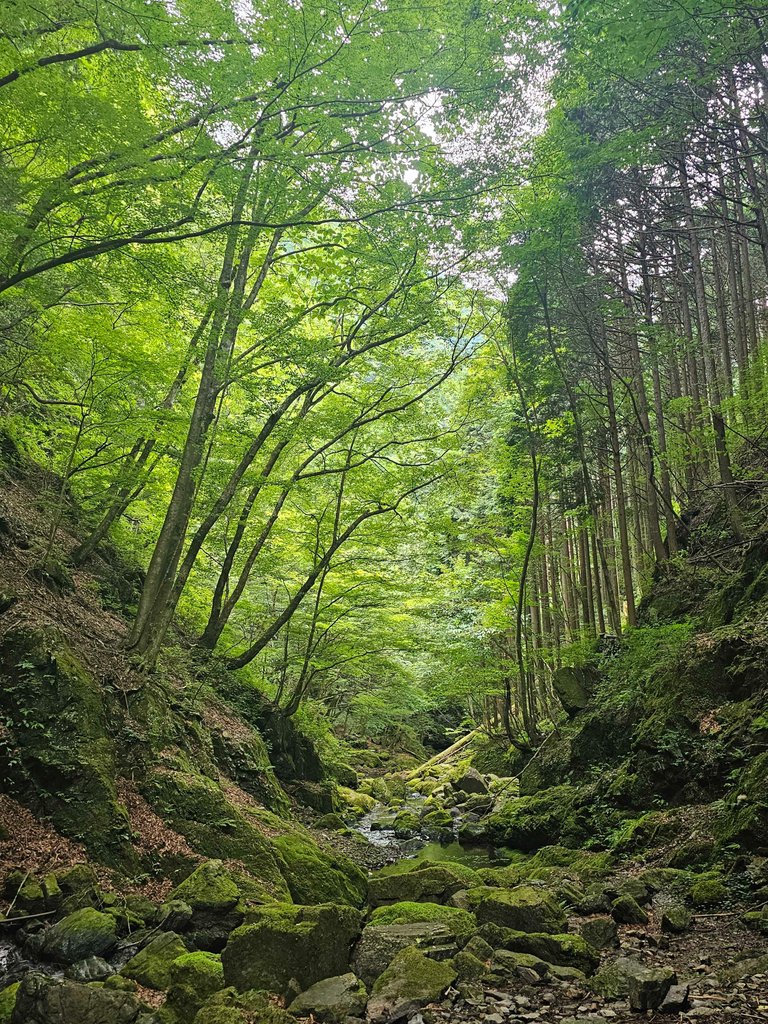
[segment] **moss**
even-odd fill
[[[476,929],[476,923],[472,914],[464,910],[426,902],[401,902],[376,908],[371,914],[370,923],[374,925],[401,924],[428,921],[437,921],[446,925],[456,936],[467,937]]]
[[[122,969],[121,974],[140,983],[146,987],[158,990],[166,990],[170,982],[170,965],[180,956],[187,952],[187,948],[179,936],[172,932],[164,932],[154,938],[128,961]]]
[[[45,931],[42,944],[42,953],[50,959],[64,964],[73,964],[90,956],[107,957],[117,945],[117,930],[115,920],[109,915],[90,908],[83,908],[67,916],[53,925]]]
[[[314,823],[314,828],[332,831],[339,831],[346,829],[346,823],[341,815],[337,813],[332,813],[320,816]]]
[[[398,952],[390,965],[374,983],[367,1009],[367,1017],[373,1024],[410,1015],[411,1011],[439,999],[443,992],[455,981],[457,974],[452,964],[431,960],[414,947],[409,947]]]
[[[691,890],[691,899],[694,907],[709,907],[721,902],[728,894],[728,890],[721,876],[713,871],[698,876],[694,881]]]
[[[629,924],[647,924],[649,919],[648,915],[634,898],[630,894],[626,894],[619,897],[612,902],[611,909],[612,916],[618,923]]]
[[[467,866],[450,862],[433,863],[421,862],[413,869],[382,873],[373,876],[369,881],[369,901],[373,907],[389,903],[406,901],[415,902],[445,902],[452,895],[461,889],[481,885],[482,881],[480,874]]]
[[[367,880],[365,875],[352,861],[340,854],[331,857],[314,844],[296,835],[285,835],[274,840],[274,848],[280,859],[282,872],[294,901],[300,904],[344,903],[359,908],[365,901],[367,893]]]
[[[420,821],[417,815],[410,811],[406,810],[402,810],[395,815],[392,826],[395,836],[401,838],[409,838],[420,831]]]
[[[182,900],[195,910],[209,910],[222,913],[233,908],[240,898],[240,890],[229,872],[220,861],[214,860],[203,864],[190,874],[171,894],[171,899]]]
[[[283,900],[289,896],[289,890],[280,870],[280,862],[270,842],[259,828],[227,800],[219,785],[211,779],[201,775],[191,765],[183,771],[156,770],[152,772],[144,788],[144,795],[157,813],[188,840],[191,846],[207,857],[241,861],[255,878],[262,883],[264,893]]]
[[[225,987],[221,958],[213,953],[197,951],[179,956],[170,966],[170,984],[166,1006],[182,1021],[190,1021],[208,998]]]
[[[487,971],[485,963],[473,954],[462,950],[453,959],[453,966],[460,982],[475,981],[479,980]]]
[[[566,917],[562,908],[546,891],[525,886],[520,886],[512,890],[503,890],[485,887],[468,891],[467,895],[468,905],[475,910],[478,924],[492,924],[520,931],[560,933],[566,927]]]
[[[277,780],[264,739],[254,727],[248,728],[239,722],[241,729],[231,730],[219,721],[226,723],[227,717],[216,713],[219,706],[211,700],[213,714],[210,719],[204,715],[206,721],[211,721],[211,740],[213,757],[222,772],[269,809],[286,817],[290,816],[290,801]]]
[[[490,842],[528,852],[556,843],[571,843],[575,845],[584,834],[585,828],[580,826],[575,812],[581,803],[583,796],[580,790],[573,786],[563,785],[547,790],[537,795],[513,799],[499,810],[492,813],[484,821],[484,834]]]
[[[479,931],[481,937],[496,949],[503,948],[514,952],[531,954],[549,963],[566,967],[573,967],[589,974],[599,963],[599,956],[580,935],[566,934],[528,933],[488,924],[482,926]]]
[[[372,810],[376,805],[376,800],[371,796],[363,792],[359,792],[339,784],[337,791],[340,802],[344,804],[346,808],[357,817],[361,817]]]
[[[322,978],[343,974],[348,967],[351,944],[361,931],[361,915],[357,910],[344,905],[300,906],[285,904],[273,904],[248,911],[248,923],[232,932],[222,955],[226,983],[243,991],[250,989],[265,989],[286,995],[294,978],[304,990]]]
[[[111,866],[135,872],[139,864],[131,843],[128,818],[124,807],[119,803],[115,788],[115,748],[107,727],[111,717],[99,682],[81,665],[58,635],[18,630],[5,636],[0,647],[0,710],[7,725],[0,747],[0,768],[10,795],[19,795],[34,812],[51,820],[59,833],[83,843],[96,859]]]
[[[11,1024],[11,1020],[16,1001],[16,997],[20,983],[16,982],[3,989],[0,993],[0,1024]]]
[[[203,1005],[194,1019],[194,1024],[252,1024],[256,1021],[260,1024],[295,1024],[295,1018],[277,1006],[267,993],[259,991],[248,991],[241,994],[231,987],[212,995]]]

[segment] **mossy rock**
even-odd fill
[[[474,916],[465,910],[426,902],[401,902],[373,909],[370,919],[370,925],[403,924],[427,921],[437,921],[443,924],[457,937],[468,938],[476,929],[476,922]]]
[[[561,906],[544,890],[526,886],[520,886],[511,890],[502,890],[485,887],[469,890],[467,897],[470,908],[474,910],[479,925],[492,924],[518,931],[562,933],[566,926],[566,916]]]
[[[374,983],[367,1009],[367,1019],[373,1024],[380,1024],[410,1016],[421,1007],[438,1000],[448,987],[456,980],[457,974],[452,964],[438,962],[427,957],[417,949],[409,947],[397,954],[388,968]]]
[[[587,974],[592,972],[599,963],[599,955],[581,936],[572,934],[528,933],[488,924],[480,927],[478,934],[497,950],[501,948],[515,952],[533,955],[550,964],[575,968]]]
[[[410,838],[420,832],[420,821],[418,816],[411,811],[403,810],[396,814],[392,822],[392,826],[395,836],[399,838]]]
[[[231,934],[222,955],[225,981],[239,990],[266,989],[282,995],[288,995],[294,978],[303,990],[323,978],[345,973],[349,963],[351,947],[361,930],[360,912],[346,905],[299,906],[287,904],[274,904],[249,911],[248,922]]]
[[[686,932],[690,928],[692,918],[690,912],[683,906],[678,904],[667,907],[662,913],[660,922],[662,931],[673,934],[678,934]]]
[[[196,772],[191,765],[183,770],[158,769],[151,772],[142,793],[156,812],[187,839],[191,846],[205,856],[216,859],[241,861],[252,876],[262,884],[264,898],[286,899],[290,894],[280,869],[281,862],[271,842],[259,828],[227,800],[218,783]]]
[[[461,950],[453,959],[453,966],[456,972],[458,981],[463,982],[468,982],[477,981],[487,973],[487,967],[485,963],[472,953]]]
[[[295,1024],[295,1018],[275,1004],[269,993],[260,991],[248,991],[240,994],[234,988],[230,987],[217,992],[207,999],[194,1018],[194,1024],[264,1024]]]
[[[314,828],[331,831],[340,831],[346,829],[347,825],[343,817],[337,813],[331,813],[319,817],[314,823]]]
[[[12,1015],[16,1002],[16,998],[20,983],[16,982],[4,988],[0,993],[0,1024],[11,1024]]]
[[[249,730],[240,722],[240,728],[229,728],[226,723],[229,716],[212,715],[210,727],[213,757],[223,773],[270,810],[286,817],[290,816],[290,801],[276,777],[265,742],[258,731],[251,726]]]
[[[117,773],[114,745],[109,732],[110,713],[100,683],[88,672],[57,634],[19,630],[5,635],[0,646],[0,711],[6,724],[8,740],[0,749],[0,772],[4,776],[6,793],[19,797],[35,813],[49,819],[60,833],[83,844],[99,862],[133,873],[139,868],[126,811],[118,799],[114,783]]]
[[[16,1002],[11,1020],[15,1024],[90,1024],[134,1024],[144,1007],[133,992],[118,991],[96,984],[83,984],[68,980],[60,980],[38,973],[30,973],[22,979],[16,994]]]
[[[209,952],[197,951],[183,954],[173,961],[169,968],[170,982],[166,1006],[182,1021],[192,1020],[205,1001],[212,995],[225,987],[221,957]]]
[[[716,838],[722,843],[737,843],[752,851],[768,853],[768,796],[765,785],[765,780],[768,775],[768,751],[755,757],[739,775],[732,793],[728,798],[715,826]]]
[[[338,799],[350,813],[356,817],[361,817],[370,812],[376,805],[376,800],[370,795],[339,785],[337,788]]]
[[[507,846],[527,852],[532,852],[542,847],[563,842],[576,845],[583,836],[585,829],[579,825],[575,812],[582,802],[582,793],[574,786],[560,785],[533,796],[514,798],[498,810],[487,816],[482,823],[484,834],[488,841],[496,845]]]
[[[171,893],[171,899],[183,901],[195,910],[201,910],[225,913],[235,907],[241,896],[240,889],[228,869],[224,867],[221,861],[213,860],[200,865]]]
[[[364,985],[352,972],[340,976],[321,980],[302,993],[290,1004],[289,1009],[294,1016],[322,1021],[331,1024],[344,1024],[348,1017],[361,1018],[365,1010],[368,994]]]
[[[728,889],[721,875],[713,872],[700,875],[695,879],[691,888],[691,900],[695,908],[703,908],[716,905],[726,898],[728,894]]]
[[[411,923],[382,925],[367,924],[355,948],[353,956],[353,967],[356,973],[367,985],[371,985],[388,967],[398,952],[407,947],[415,946],[430,955],[444,959],[455,955],[459,950],[455,935],[445,924],[437,921],[423,921]]]
[[[627,997],[629,990],[629,982],[631,977],[639,977],[646,969],[640,961],[630,958],[622,957],[608,964],[595,974],[590,983],[590,987],[597,993],[607,999],[614,1000]]]
[[[760,910],[747,912],[741,917],[744,923],[750,930],[762,935],[768,936],[768,909],[764,908]]]
[[[41,950],[43,956],[56,962],[71,965],[85,959],[90,956],[107,957],[115,948],[118,940],[116,923],[113,917],[92,908],[83,908],[67,916],[46,929],[43,935]]]
[[[187,952],[187,948],[182,939],[173,932],[165,932],[156,936],[130,959],[121,970],[121,974],[138,982],[143,986],[157,990],[166,990],[170,982],[170,965],[180,956]]]
[[[423,862],[414,869],[375,874],[368,881],[369,901],[373,907],[398,902],[423,902],[444,903],[451,896],[460,890],[482,884],[482,879],[478,872],[464,865],[448,862],[433,864]]]
[[[366,900],[368,883],[365,875],[351,860],[340,854],[328,855],[315,844],[296,835],[285,835],[274,839],[274,848],[280,859],[280,866],[293,900],[299,904],[346,903],[359,908]]]

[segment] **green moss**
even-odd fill
[[[367,880],[365,875],[352,861],[340,854],[331,857],[314,844],[296,835],[285,835],[274,840],[274,848],[280,859],[282,872],[294,901],[301,904],[344,903],[359,908],[365,901],[367,893]]]
[[[397,953],[390,965],[374,983],[367,1009],[367,1018],[373,1022],[397,1019],[408,1015],[410,1011],[439,999],[443,992],[455,981],[457,974],[452,964],[440,962],[430,959],[414,947],[409,947]]]
[[[222,913],[233,908],[240,898],[240,890],[229,872],[220,861],[214,860],[202,864],[183,881],[171,894],[170,898],[183,901],[195,910],[209,910]]]
[[[226,983],[244,991],[250,989],[265,989],[286,995],[294,977],[304,990],[320,979],[344,973],[348,967],[351,944],[361,931],[361,916],[358,910],[343,905],[299,906],[281,903],[253,909],[248,912],[246,924],[232,932],[222,955]]]
[[[194,1019],[194,1024],[261,1024],[295,1024],[295,1018],[277,1006],[270,998],[269,994],[261,991],[248,991],[241,994],[231,987],[217,993],[206,1000]]]
[[[83,908],[57,922],[45,931],[42,946],[42,953],[50,959],[60,963],[73,964],[90,956],[104,957],[109,955],[117,944],[117,931],[115,918],[91,908]]]
[[[710,907],[720,902],[728,895],[728,890],[721,876],[713,871],[698,876],[694,881],[691,890],[691,899],[695,907]]]
[[[509,929],[486,923],[479,930],[480,936],[496,949],[504,949],[519,953],[526,953],[552,964],[575,968],[589,974],[599,963],[599,956],[580,935],[568,934],[531,933]]]
[[[446,861],[439,863],[420,862],[413,867],[402,865],[402,870],[380,872],[369,879],[369,900],[372,906],[404,901],[415,902],[444,902],[452,895],[461,889],[482,885],[482,878],[478,872],[464,865]]]
[[[220,956],[207,952],[196,951],[179,956],[170,966],[170,984],[166,1006],[182,1021],[190,1021],[208,998],[225,987],[223,969]]]
[[[489,815],[484,821],[484,832],[490,842],[528,852],[557,843],[577,843],[586,830],[578,822],[576,812],[583,798],[580,790],[573,786],[561,785],[536,795],[512,799],[499,810]]]
[[[472,953],[461,950],[453,959],[453,966],[456,972],[458,980],[463,982],[479,980],[487,971],[485,963]]]
[[[445,924],[455,935],[468,937],[476,928],[476,923],[472,914],[464,910],[426,902],[401,902],[376,908],[371,914],[370,923],[374,925],[401,924],[428,921],[437,921]]]
[[[357,817],[361,817],[372,810],[376,804],[376,800],[371,796],[344,786],[340,784],[337,789],[338,797],[345,807]]]
[[[121,974],[138,982],[145,987],[165,991],[170,983],[170,965],[180,956],[187,952],[187,948],[179,936],[172,932],[164,932],[154,938],[128,961],[122,969]]]
[[[468,890],[467,897],[468,904],[475,912],[478,924],[492,924],[520,931],[560,933],[566,926],[566,917],[562,908],[545,890],[524,886],[520,886],[512,890],[503,890],[486,887]]]
[[[17,993],[20,983],[16,982],[0,991],[0,1024],[11,1024],[11,1019],[16,1000]]]

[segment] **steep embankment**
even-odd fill
[[[0,924],[0,1021],[16,1024],[240,1024],[312,1018],[340,1022],[365,1016],[374,1024],[429,1015],[435,1021],[629,1021],[646,1009],[718,1022],[767,1019],[763,979],[768,970],[768,880],[766,544],[735,554],[731,568],[702,568],[694,560],[666,568],[643,607],[645,625],[580,669],[559,674],[555,681],[568,714],[514,779],[505,746],[477,735],[450,761],[362,780],[348,767],[327,771],[306,739],[269,714],[257,692],[233,685],[229,677],[195,676],[182,649],[151,679],[138,675],[120,652],[135,582],[114,554],[73,572],[55,561],[38,570],[48,524],[35,506],[35,477],[7,477],[0,510],[3,580],[0,597],[0,759],[4,780],[0,850],[6,917]],[[346,827],[378,801],[377,817],[399,834],[494,847],[493,861],[474,846],[472,863],[405,861],[367,877],[341,850],[364,862],[370,851]]]

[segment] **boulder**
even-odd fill
[[[89,907],[78,910],[59,921],[46,930],[42,938],[41,953],[45,958],[64,964],[74,964],[91,956],[106,957],[113,951],[117,944],[117,926],[114,917]]]
[[[677,981],[677,976],[671,968],[661,967],[660,968],[648,969],[632,974],[628,980],[628,992],[630,1007],[636,1011],[654,1010],[659,1008],[670,989]]]
[[[453,934],[445,924],[437,921],[428,921],[406,924],[377,925],[367,924],[354,950],[352,965],[357,975],[369,986],[388,968],[398,952],[407,947],[416,946],[433,959],[449,959],[459,951]]]
[[[17,993],[15,1006],[11,1018],[11,1024],[133,1024],[146,1009],[133,993],[111,990],[68,980],[60,981],[41,974],[29,974],[22,980]]]
[[[69,967],[65,973],[65,977],[71,980],[84,983],[103,981],[115,974],[115,969],[103,959],[95,956],[91,956]]]
[[[344,974],[348,968],[351,947],[361,930],[361,915],[356,909],[343,905],[299,906],[288,904],[277,903],[250,910],[248,923],[232,932],[222,954],[225,983],[241,991],[264,989],[284,995],[293,994],[293,982],[298,983],[300,992],[323,978]]]
[[[187,952],[187,948],[179,936],[172,932],[163,932],[155,937],[126,963],[120,973],[146,987],[158,990],[166,990],[170,982],[170,967],[173,961]]]
[[[377,908],[372,912],[369,923],[373,925],[406,924],[429,921],[437,921],[444,925],[455,936],[467,939],[476,929],[476,922],[474,916],[465,910],[433,903],[401,902]]]
[[[488,791],[488,786],[486,781],[477,769],[470,767],[465,770],[461,776],[452,782],[454,789],[465,794],[486,794]]]
[[[553,965],[577,969],[583,973],[591,973],[599,963],[599,955],[585,941],[581,936],[569,934],[554,935],[547,933],[535,933],[516,931],[494,925],[483,925],[480,930],[480,935],[494,947],[496,956],[500,948],[515,952],[532,955]]]
[[[573,716],[587,706],[596,688],[600,676],[594,669],[586,667],[564,667],[555,671],[552,678],[552,685],[561,704],[568,715]]]
[[[208,911],[220,914],[225,914],[236,906],[240,898],[240,891],[236,882],[220,860],[211,860],[202,864],[189,875],[171,894],[171,900],[181,901],[191,907],[193,911]]]
[[[170,983],[166,1006],[182,1021],[190,1021],[209,997],[225,987],[221,956],[205,951],[198,951],[191,953],[185,953],[174,960],[169,969]]]
[[[248,991],[241,994],[231,987],[218,992],[207,999],[194,1018],[194,1024],[252,1024],[256,1021],[260,1024],[295,1024],[295,1020],[290,1014],[276,1006],[267,993],[258,991]]]
[[[417,949],[410,947],[398,953],[388,968],[375,982],[367,1008],[367,1019],[374,1024],[387,1024],[410,1016],[421,1007],[439,999],[445,991],[456,979],[456,972],[451,963],[442,963],[430,959]]]
[[[193,913],[191,906],[182,900],[172,899],[161,905],[158,912],[158,926],[162,931],[178,932],[185,931],[191,924]]]
[[[665,932],[675,934],[683,933],[689,929],[691,925],[692,917],[687,908],[680,904],[667,907],[662,913],[661,918],[661,929]]]
[[[492,924],[518,931],[561,933],[567,928],[567,919],[562,907],[545,891],[528,886],[519,886],[510,890],[497,889],[485,887],[469,890],[467,897],[469,905],[475,912],[478,924]]]
[[[367,877],[351,860],[340,854],[330,856],[313,843],[296,835],[285,835],[274,839],[274,848],[280,859],[281,871],[288,885],[292,899],[298,904],[309,905],[331,903],[345,903],[355,907],[361,907],[367,898]]]
[[[613,901],[611,913],[615,921],[624,924],[647,924],[649,919],[648,915],[634,898],[629,895],[623,895]]]
[[[463,865],[450,862],[438,864],[423,864],[417,870],[395,872],[375,875],[368,882],[368,900],[373,907],[403,901],[444,903],[452,895],[461,889],[482,885],[482,877],[474,870]]]
[[[593,990],[607,999],[613,1000],[624,998],[628,995],[630,978],[642,974],[645,970],[643,964],[633,958],[619,958],[606,966],[595,974],[590,983]]]
[[[364,1013],[367,1001],[367,992],[365,986],[353,972],[338,976],[321,980],[299,995],[289,1006],[289,1011],[296,1016],[304,1018],[310,1016],[315,1019],[333,1024],[343,1024],[347,1017],[361,1017]]]
[[[689,995],[689,986],[686,984],[673,984],[668,991],[658,1008],[661,1013],[668,1014],[679,1013],[685,1011],[688,1005]]]
[[[608,917],[595,917],[583,922],[579,929],[580,935],[589,945],[598,950],[611,948],[619,945],[618,932],[615,921]]]

